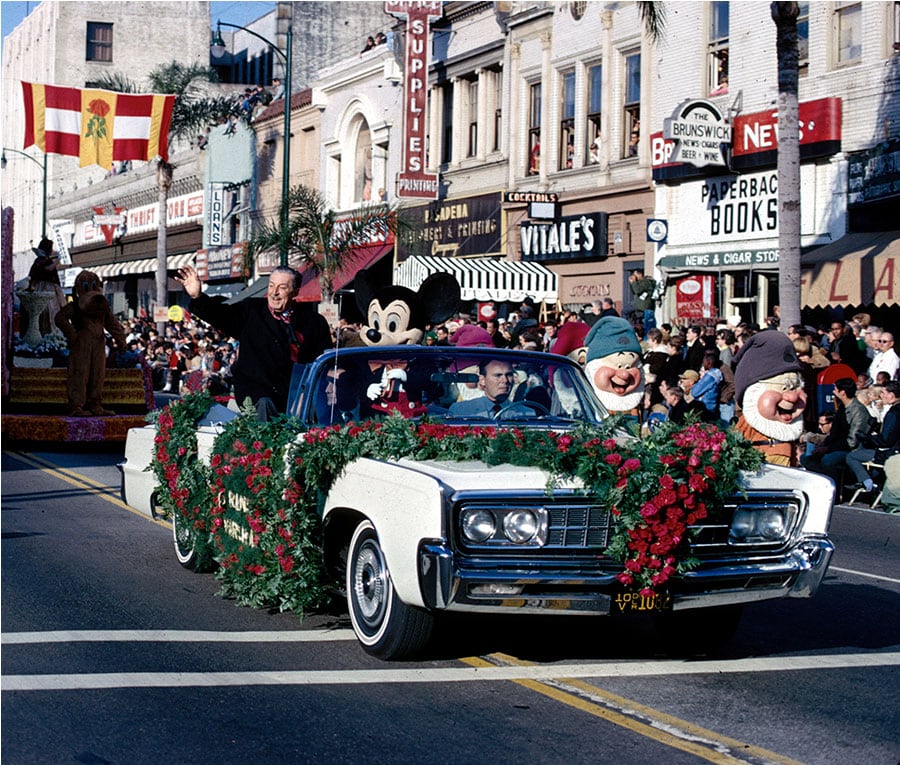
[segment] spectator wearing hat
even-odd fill
[[[678,424],[683,424],[688,415],[693,414],[703,417],[706,409],[698,400],[688,400],[682,387],[675,385],[668,385],[665,381],[661,387],[663,398],[668,408],[667,419]]]

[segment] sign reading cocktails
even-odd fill
[[[417,2],[413,0],[387,0],[384,7],[387,13],[407,20],[405,58],[404,119],[402,155],[402,168],[398,175],[396,195],[400,197],[437,199],[438,195],[438,175],[426,171],[427,105],[428,92],[427,83],[430,53],[429,36],[429,22],[442,17],[442,2]]]

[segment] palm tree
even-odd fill
[[[771,2],[771,14],[776,27],[776,41],[778,76],[778,142],[777,167],[779,202],[779,299],[781,311],[781,328],[783,332],[791,325],[800,323],[801,292],[800,287],[800,219],[801,215],[800,194],[800,171],[798,107],[799,59],[797,24],[799,9],[798,2]]]
[[[151,90],[157,94],[176,95],[168,135],[169,152],[176,141],[192,139],[210,125],[221,123],[229,119],[249,119],[240,109],[240,97],[207,96],[200,83],[216,82],[218,78],[214,70],[197,64],[185,65],[173,62],[158,67],[148,75]],[[156,306],[166,306],[168,301],[167,252],[167,205],[175,168],[173,163],[158,158],[157,162],[158,222],[156,285]],[[98,87],[118,92],[133,93],[140,92],[136,83],[120,73],[108,73],[99,78]],[[159,334],[165,332],[165,321],[156,323]]]
[[[311,268],[319,278],[323,303],[333,302],[335,277],[342,267],[353,264],[354,250],[390,233],[396,235],[405,226],[396,207],[379,203],[366,203],[356,208],[350,217],[340,217],[320,191],[303,185],[290,188],[288,199],[282,201],[277,219],[261,222],[248,243],[248,258],[252,261],[259,253],[270,250],[282,250],[281,244],[287,239],[288,262]],[[286,230],[281,224],[281,220],[288,220]],[[286,204],[287,216],[283,215]]]

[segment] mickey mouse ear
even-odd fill
[[[439,272],[428,276],[417,291],[426,307],[428,321],[433,324],[442,322],[458,311],[461,298],[461,288],[455,276],[444,272]]]

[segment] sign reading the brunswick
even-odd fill
[[[672,162],[686,162],[698,167],[709,165],[726,166],[726,158],[722,148],[731,145],[732,135],[731,128],[721,113],[713,103],[702,99],[683,102],[678,106],[672,116],[664,121],[664,138],[673,140],[677,143],[672,158]]]
[[[437,199],[438,195],[438,175],[426,171],[426,133],[427,81],[430,52],[429,37],[429,21],[442,17],[442,2],[417,2],[413,0],[388,0],[385,4],[385,10],[388,14],[407,19],[405,60],[404,119],[402,158],[402,169],[398,174],[397,197]]]

